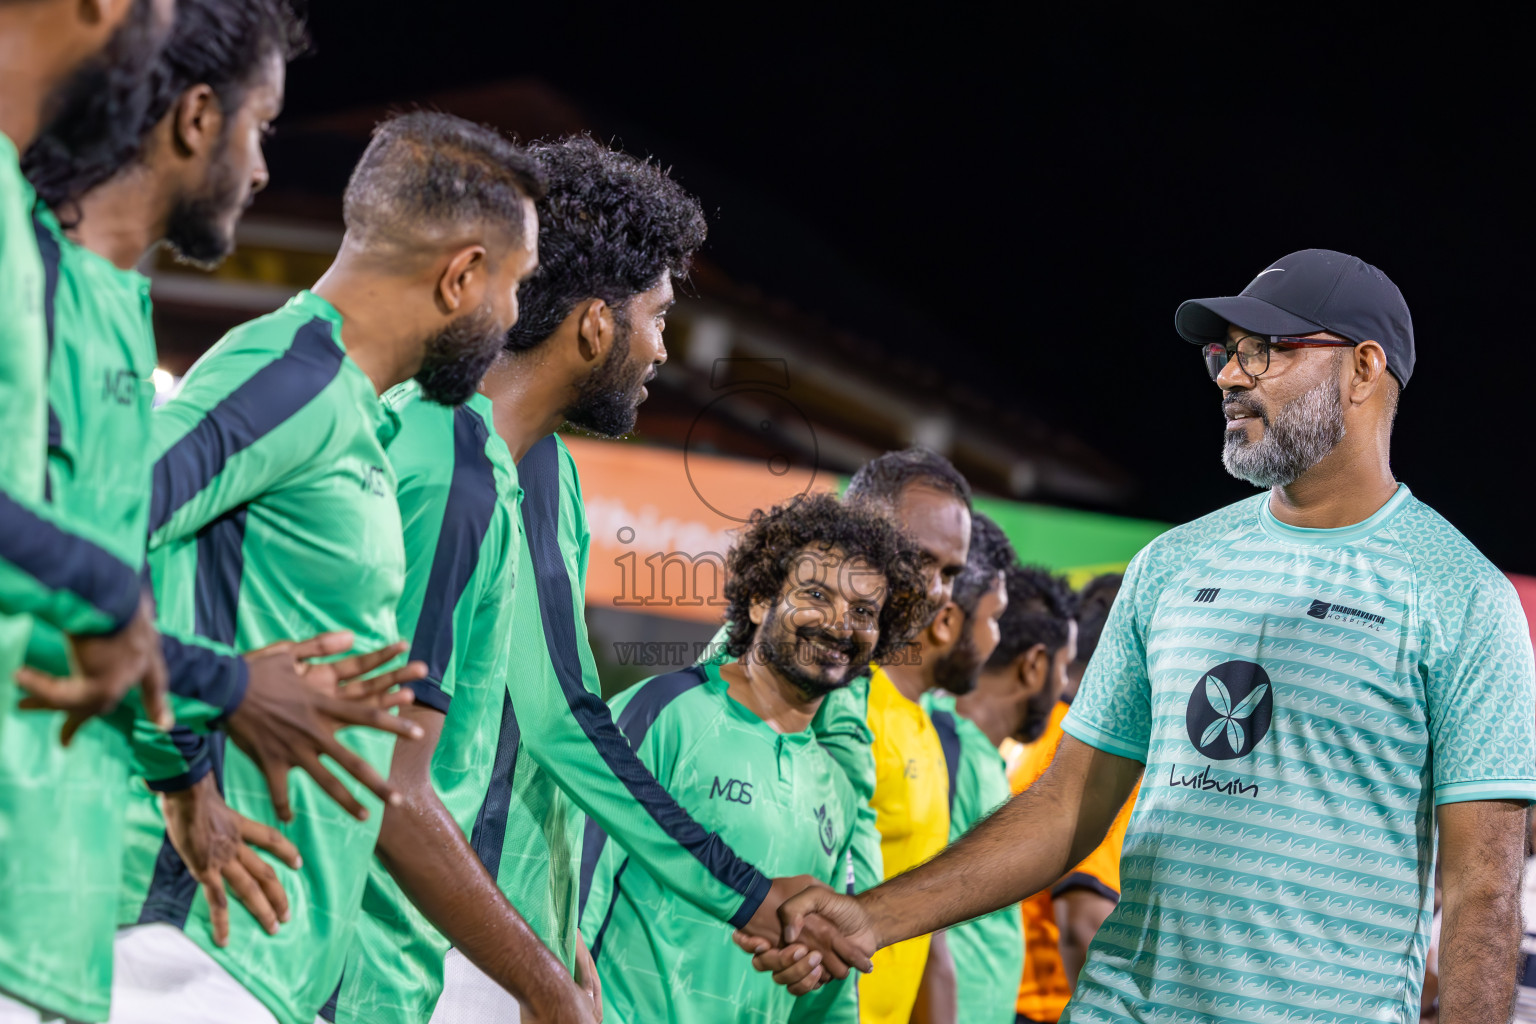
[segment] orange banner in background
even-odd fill
[[[641,446],[637,444],[565,436],[578,468],[592,539],[586,591],[587,604],[718,624],[723,616],[724,555],[753,509],[765,509],[806,492],[838,490],[843,480],[837,475],[788,466],[778,460],[755,461]]]

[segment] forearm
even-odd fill
[[[1141,763],[1090,747],[1069,735],[1064,739],[1048,769],[1036,783],[1004,805],[933,860],[856,897],[868,912],[880,947],[977,917],[1021,900],[1048,886],[1102,842],[1141,774]]]
[[[1059,934],[1058,947],[1069,988],[1074,990],[1079,974],[1086,961],[1088,949],[1097,931],[1114,907],[1113,901],[1098,893],[1075,887],[1059,894],[1052,901]]]
[[[974,918],[1023,899],[1051,884],[1071,866],[1075,812],[1044,780],[1014,798],[931,861],[857,896],[871,917],[882,947]]]
[[[472,963],[503,988],[532,1007],[547,1006],[574,985],[562,962],[544,945],[498,888],[429,784],[424,787],[402,787],[402,803],[386,807],[377,848],[380,859],[406,895],[427,918]]]
[[[1440,1021],[1444,1024],[1469,1024],[1473,1022],[1507,1021],[1510,1017],[1520,961],[1521,923],[1520,886],[1503,889],[1490,886],[1468,886],[1470,890],[1453,894],[1448,887],[1442,907],[1442,927],[1439,960]]]

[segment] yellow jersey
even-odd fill
[[[866,720],[873,737],[875,788],[871,803],[875,811],[885,877],[891,878],[931,858],[946,846],[949,832],[948,775],[941,740],[925,709],[899,692],[884,670],[875,667],[868,684]],[[874,954],[874,972],[859,981],[860,1018],[863,1024],[908,1024],[915,1003],[932,937],[926,934],[886,948]]]
[[[1025,963],[1016,1009],[1019,1016],[1033,1022],[1057,1022],[1073,993],[1064,969],[1052,897],[1075,888],[1086,888],[1117,902],[1120,890],[1120,855],[1134,799],[1130,798],[1118,814],[1102,844],[1056,884],[1021,902],[1025,937]],[[1001,749],[1008,767],[1010,786],[1015,795],[1022,792],[1041,776],[1054,757],[1063,736],[1061,725],[1070,705],[1063,699],[1054,707],[1047,728],[1038,740],[1026,746],[1008,741]]]

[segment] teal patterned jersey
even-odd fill
[[[1065,1021],[1416,1021],[1432,905],[1435,805],[1457,801],[1536,798],[1536,696],[1529,633],[1512,585],[1440,516],[1401,487],[1377,513],[1353,527],[1303,530],[1277,521],[1262,494],[1164,534],[1135,558],[1063,729],[1088,745],[1147,764],[1122,852],[1122,898],[1097,935]]]

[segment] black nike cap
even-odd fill
[[[1175,328],[1185,340],[1197,344],[1226,343],[1228,322],[1259,335],[1301,335],[1325,330],[1355,342],[1374,340],[1384,349],[1389,369],[1405,387],[1416,361],[1411,315],[1400,291],[1382,271],[1358,258],[1330,250],[1312,249],[1289,253],[1258,274],[1238,296],[1186,300],[1176,309]]]

